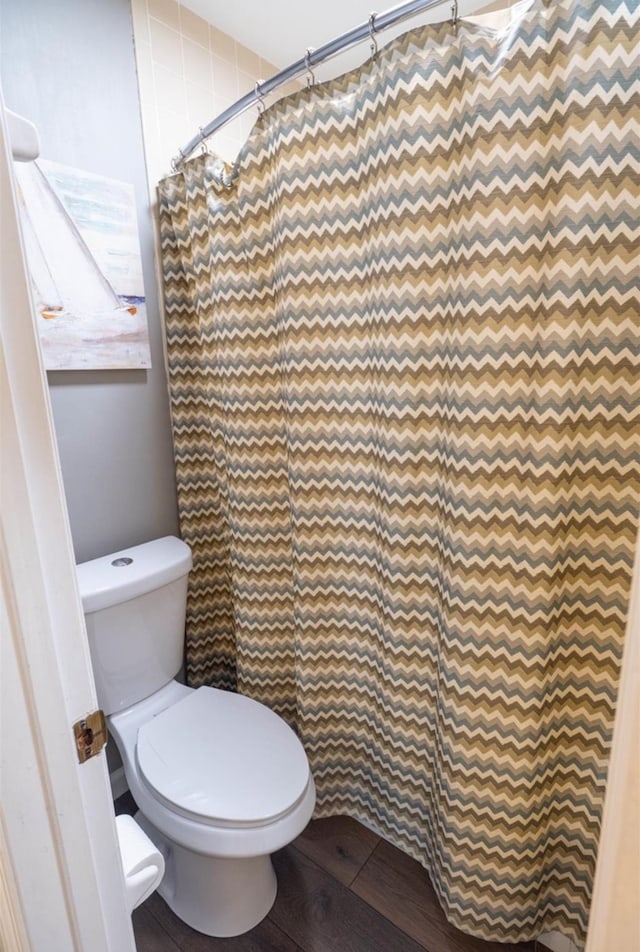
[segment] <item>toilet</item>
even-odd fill
[[[127,783],[140,811],[134,817],[164,857],[166,871],[158,891],[178,917],[198,931],[210,936],[229,937],[248,931],[267,914],[275,899],[278,884],[269,855],[292,841],[306,827],[315,806],[315,787],[303,745],[284,721],[264,705],[240,695],[207,687],[192,689],[174,680],[182,668],[187,582],[192,563],[190,548],[178,538],[166,537],[76,566],[98,696],[123,762]]]

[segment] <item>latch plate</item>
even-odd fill
[[[105,718],[103,711],[99,709],[73,724],[74,735],[79,763],[83,763],[100,752],[107,742],[108,736]]]

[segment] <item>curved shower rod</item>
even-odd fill
[[[261,112],[264,97],[283,84],[305,72],[312,74],[311,68],[368,38],[371,40],[373,55],[377,50],[375,35],[403,20],[443,4],[447,0],[411,0],[400,4],[381,14],[372,14],[366,22],[337,37],[316,49],[308,48],[304,56],[266,80],[257,82],[254,90],[248,93],[199,130],[172,161],[172,169],[177,170],[191,153],[211,135],[237,116],[257,103]],[[452,0],[452,20],[454,27],[458,19],[458,0]]]

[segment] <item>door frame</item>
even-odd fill
[[[79,765],[71,725],[98,707],[75,571],[74,557],[45,373],[41,358],[19,224],[11,154],[3,98],[0,90],[0,501],[0,625],[2,629],[0,664],[0,838],[6,851],[0,878],[0,908],[12,909],[12,941],[53,952],[135,952],[135,942],[127,905],[105,754]]]

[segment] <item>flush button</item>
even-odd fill
[[[117,567],[127,566],[133,563],[133,559],[129,557],[121,557],[112,561],[111,564],[112,566]]]

